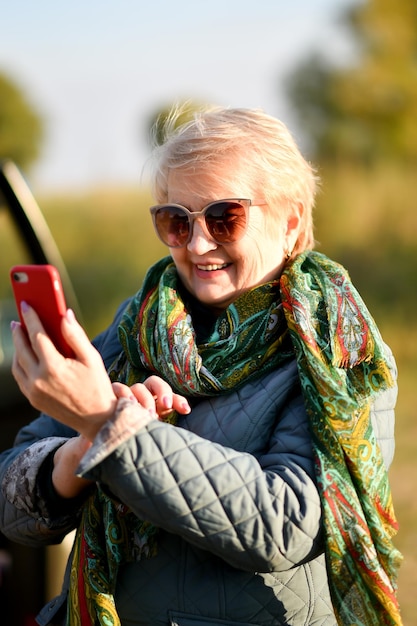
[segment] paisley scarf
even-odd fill
[[[370,422],[370,405],[375,394],[393,384],[378,330],[344,269],[319,253],[309,252],[298,256],[285,270],[280,280],[257,287],[238,298],[214,323],[206,342],[198,345],[189,307],[182,297],[176,269],[170,258],[163,259],[149,270],[141,290],[132,300],[122,319],[119,330],[123,352],[110,371],[112,379],[131,384],[156,373],[169,382],[175,391],[190,398],[222,394],[246,384],[249,380],[266,375],[296,353],[301,383],[312,432],[317,480],[323,508],[326,556],[330,590],[338,624],[364,626],[401,624],[396,596],[396,573],[400,558],[391,541],[397,529],[386,471]],[[120,625],[113,598],[119,563],[153,557],[157,550],[157,529],[133,515],[125,505],[114,501],[99,488],[85,504],[74,547],[67,623],[71,626]]]
[[[323,509],[325,536],[325,550],[330,590],[338,624],[363,626],[400,625],[401,620],[396,593],[396,578],[401,556],[391,542],[398,528],[394,513],[387,473],[370,421],[370,406],[375,393],[393,385],[392,377],[385,359],[383,342],[375,324],[344,268],[315,251],[299,256],[286,270],[281,279],[281,291],[288,325],[296,351],[299,373],[313,438],[317,481]]]

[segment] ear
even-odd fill
[[[302,218],[304,213],[304,206],[302,202],[298,202],[291,205],[288,216],[286,224],[286,237],[287,249],[290,253],[294,248],[298,238],[302,222]]]

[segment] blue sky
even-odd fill
[[[43,190],[81,188],[104,183],[112,185],[138,183],[142,167],[148,155],[146,132],[149,117],[160,107],[176,99],[191,98],[227,106],[259,107],[285,121],[297,137],[297,129],[283,93],[283,78],[312,50],[319,49],[332,57],[344,58],[349,52],[349,42],[339,22],[340,13],[354,0],[212,0],[208,2],[192,0],[76,0],[63,3],[52,0],[14,0],[3,4],[1,13],[0,68],[18,83],[45,119],[46,139],[41,158],[29,177],[32,187]]]

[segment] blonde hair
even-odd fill
[[[215,170],[216,179],[221,179],[222,173],[229,182],[231,168],[215,166],[226,162],[238,164],[240,173],[244,169],[245,183],[267,202],[270,214],[276,219],[284,219],[295,206],[302,205],[301,225],[298,238],[292,251],[293,255],[314,247],[313,222],[312,216],[318,179],[313,168],[303,157],[291,134],[284,123],[260,110],[213,107],[196,111],[192,119],[182,124],[177,124],[182,111],[176,107],[172,110],[164,123],[165,142],[155,149],[152,178],[153,192],[158,203],[166,202],[168,198],[168,181],[169,171],[177,169],[190,170],[204,166],[205,172],[210,172],[210,167]]]

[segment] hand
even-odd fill
[[[50,415],[62,423],[71,427],[92,441],[100,428],[114,413],[117,401],[100,355],[92,345],[81,327],[76,321],[72,311],[68,310],[62,321],[62,333],[75,354],[75,358],[65,358],[57,350],[46,333],[35,311],[27,305],[22,305],[22,312],[27,330],[27,335],[18,322],[12,322],[12,332],[15,349],[12,372],[22,392],[34,407]]]
[[[187,400],[184,396],[174,393],[170,385],[160,377],[154,375],[147,378],[143,384],[137,383],[129,387],[120,383],[113,383],[113,391],[117,397],[124,397],[137,400],[143,406],[149,410],[155,410],[159,417],[163,418],[174,410],[182,414],[186,414],[190,413],[191,409]]]
[[[93,482],[75,475],[76,470],[82,458],[92,444],[87,439],[82,436],[78,436],[70,439],[57,449],[54,455],[54,467],[52,473],[52,482],[58,495],[64,498],[74,498],[83,492]]]

